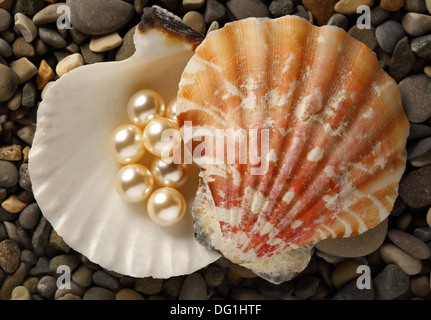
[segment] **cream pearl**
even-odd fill
[[[157,190],[153,192],[148,200],[147,205],[147,209],[149,216],[153,222],[160,226],[166,227],[171,226],[177,223],[184,217],[186,210],[186,202],[184,198],[180,192],[175,189],[169,187],[165,187]]]
[[[176,123],[170,119],[164,118],[157,118],[152,120],[151,120],[145,128],[143,134],[143,139],[144,145],[147,150],[154,155],[158,157],[168,157],[172,155],[174,151],[181,147],[181,137]]]
[[[165,162],[159,158],[154,158],[151,165],[151,171],[153,175],[155,182],[161,186],[166,187],[180,188],[186,182],[189,175],[189,170],[187,165],[181,163],[177,164],[173,162],[169,164]]]
[[[115,178],[115,188],[120,197],[126,202],[135,203],[142,201],[146,199],[150,193],[154,185],[154,180],[152,175],[149,169],[142,165],[136,164],[127,165],[120,169]]]
[[[177,112],[177,99],[175,98],[169,103],[166,109],[166,117],[171,119],[175,121],[177,121],[176,110]]]
[[[144,89],[139,91],[132,96],[129,101],[127,105],[127,112],[130,120],[136,125],[143,127],[148,124],[148,122],[155,118],[159,116],[164,117],[166,110],[165,102],[160,94],[152,90],[148,89]]]
[[[132,125],[122,125],[113,130],[109,138],[108,145],[109,151],[114,160],[122,164],[129,164],[137,161],[144,155],[145,151],[143,140],[143,134],[141,129],[136,126]]]

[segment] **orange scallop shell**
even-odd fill
[[[248,267],[261,276],[275,283],[290,279],[307,265],[313,245],[323,239],[357,235],[375,226],[389,215],[398,194],[398,183],[405,169],[406,154],[405,145],[409,130],[409,124],[402,108],[399,91],[395,81],[384,72],[373,53],[363,44],[353,39],[341,29],[334,27],[316,27],[301,18],[291,16],[273,20],[252,18],[231,23],[219,30],[210,33],[196,51],[182,75],[178,95],[177,117],[184,140],[194,159],[201,166],[201,186],[194,204],[195,233],[201,242],[219,251],[230,260]],[[257,142],[267,141],[267,149],[262,146],[260,164],[251,161],[250,144],[246,162],[240,161],[237,151],[235,162],[228,163],[226,154],[232,138],[238,147],[245,137],[232,136],[237,130],[256,133]],[[216,154],[216,129],[227,131],[225,143],[225,155]],[[264,162],[267,169],[263,174],[258,172]],[[264,130],[269,138],[265,141]]]

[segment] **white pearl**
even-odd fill
[[[166,187],[180,188],[187,180],[189,173],[188,165],[180,163],[178,164],[172,162],[169,164],[165,162],[159,158],[154,158],[151,165],[151,171],[156,182],[158,184],[161,186]]]
[[[174,151],[181,147],[181,137],[176,123],[170,119],[164,118],[157,118],[152,120],[151,120],[145,128],[143,134],[143,139],[144,145],[147,150],[154,155],[158,157],[168,157],[173,154]],[[164,139],[164,134],[166,135]]]
[[[148,200],[147,206],[147,210],[150,218],[153,222],[160,226],[166,227],[171,226],[177,223],[184,217],[186,210],[186,202],[184,198],[180,192],[173,188],[165,187],[166,188],[161,188],[153,192]]]
[[[137,161],[144,155],[145,151],[143,140],[143,134],[141,129],[133,125],[122,125],[113,130],[109,138],[108,145],[109,151],[114,160],[122,164],[129,164]]]
[[[134,124],[139,126],[143,128],[150,121],[158,116],[162,117],[165,115],[166,109],[165,103],[161,95],[153,90],[146,89],[139,91],[132,96],[127,105],[127,111],[129,118]]]
[[[146,199],[150,193],[154,185],[154,180],[152,175],[149,169],[142,165],[136,164],[127,165],[120,169],[115,178],[115,188],[120,197],[126,202],[135,203],[142,201]]]
[[[175,121],[177,121],[176,110],[177,112],[177,100],[175,97],[168,105],[166,111],[166,117],[171,119]]]

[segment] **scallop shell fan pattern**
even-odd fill
[[[322,239],[354,236],[374,227],[389,215],[398,194],[398,183],[405,169],[405,147],[409,124],[403,110],[397,85],[379,65],[375,55],[366,46],[350,37],[344,30],[334,27],[316,27],[301,18],[289,16],[273,20],[252,18],[228,24],[221,29],[210,33],[196,51],[183,73],[179,87],[177,117],[185,143],[192,153],[195,161],[201,160],[201,181],[194,207],[195,231],[200,242],[220,252],[231,261],[244,265],[270,281],[277,283],[291,279],[307,265],[313,245]],[[263,128],[269,132],[269,145],[261,163],[253,165],[248,154],[247,163],[236,161],[230,165],[218,157],[213,140],[213,149],[195,154],[202,137],[203,127],[215,137],[217,129],[256,131],[258,143],[263,141]],[[268,170],[263,174],[253,173],[265,160]],[[186,134],[186,129],[194,133],[190,136]]]

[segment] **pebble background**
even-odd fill
[[[236,300],[255,299],[375,299],[380,300],[403,299],[430,299],[431,195],[431,0],[340,0],[206,0],[129,0],[74,0],[70,1],[42,0],[0,0],[0,300],[47,300],[199,299],[227,298]],[[330,242],[315,249],[313,257],[307,269],[293,280],[278,285],[274,285],[257,277],[249,271],[222,259],[192,274],[168,279],[134,278],[105,270],[69,247],[55,231],[43,216],[33,196],[31,182],[28,175],[28,156],[35,130],[37,108],[47,87],[59,77],[79,66],[103,61],[124,60],[134,53],[133,39],[134,27],[139,22],[143,7],[157,4],[177,14],[185,23],[203,34],[223,26],[226,22],[251,17],[277,17],[289,14],[299,15],[317,25],[331,24],[343,28],[353,37],[364,43],[375,52],[381,65],[399,84],[405,111],[411,123],[411,131],[408,143],[408,167],[400,185],[400,195],[387,223],[364,235],[360,246],[340,241]],[[55,23],[58,18],[57,7],[65,3],[71,7],[72,25],[71,30],[58,30]],[[368,265],[371,271],[372,287],[368,290],[359,290],[355,284],[359,275],[355,270],[361,265]],[[66,265],[72,270],[71,289],[57,289],[57,266]],[[360,16],[355,12],[359,5],[371,6],[371,29],[359,29],[355,23]]]

